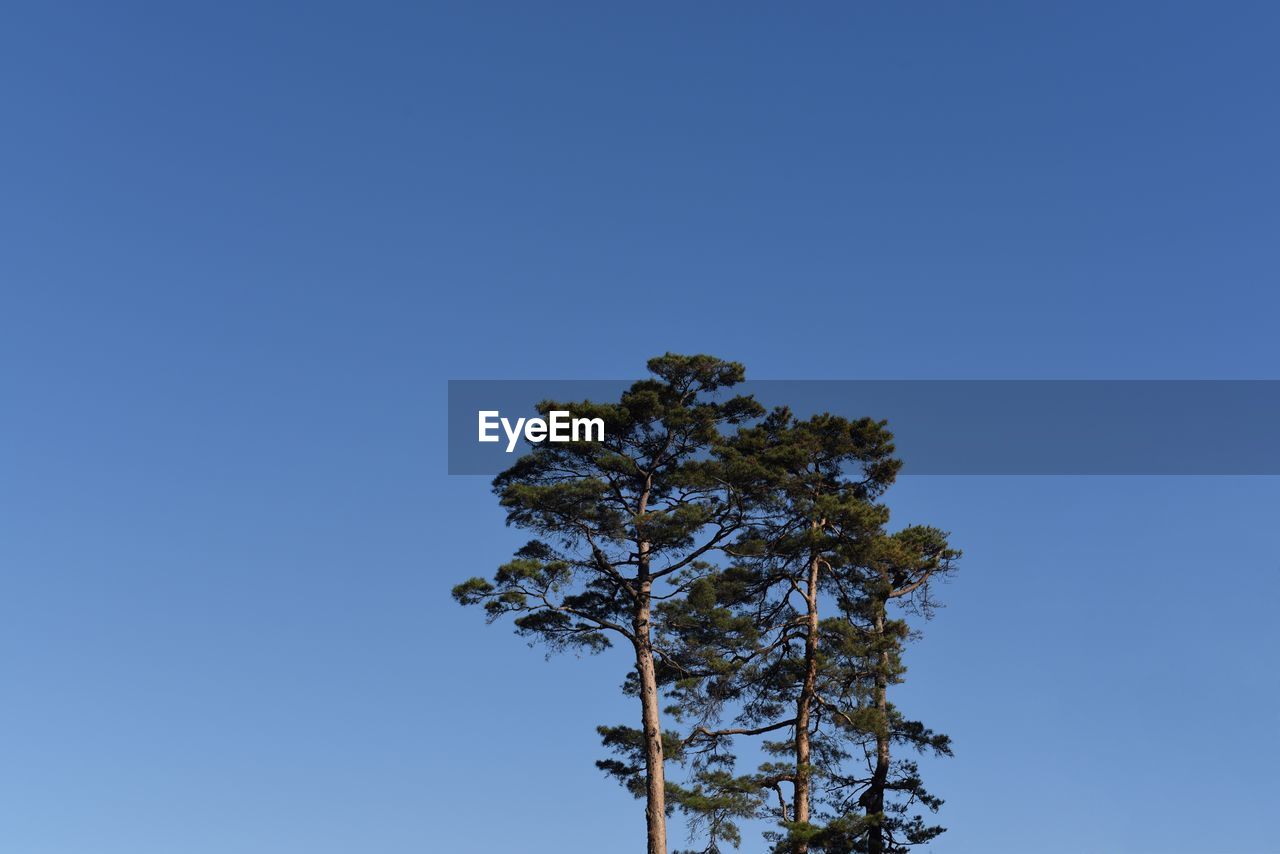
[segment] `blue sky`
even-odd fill
[[[0,848],[31,854],[240,854],[463,851],[580,852],[634,848],[644,825],[639,807],[594,770],[595,726],[635,717],[616,691],[623,657],[550,660],[448,600],[454,581],[490,571],[516,544],[482,479],[445,476],[444,407],[447,378],[632,377],[654,353],[698,350],[744,361],[755,378],[1277,378],[1279,122],[1274,106],[1280,14],[1272,4],[808,4],[804,9],[716,3],[625,8],[596,4],[21,4],[8,8],[0,35],[3,183],[0,226]],[[898,518],[948,527],[967,555],[943,610],[911,656],[901,704],[955,738],[956,759],[927,767],[929,786],[947,800],[938,852],[1280,852],[1270,826],[1279,753],[1277,478],[906,478],[890,496]]]

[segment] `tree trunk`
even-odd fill
[[[810,817],[811,772],[810,767],[810,736],[809,729],[810,715],[816,688],[818,641],[818,584],[819,558],[815,555],[810,558],[808,581],[805,596],[807,611],[805,647],[805,675],[797,706],[794,741],[796,770],[794,807],[794,822],[808,822]],[[810,850],[807,842],[799,841],[794,847],[795,854],[805,854]]]
[[[652,580],[650,576],[650,541],[641,533],[636,540],[639,561],[633,617],[633,629],[637,672],[642,710],[642,728],[645,754],[646,790],[647,854],[667,854],[666,832],[665,773],[658,687],[653,655],[651,628],[651,606]],[[637,518],[643,518],[647,510],[652,487],[652,476],[648,475],[637,503]]]
[[[650,583],[646,579],[639,587],[634,622],[636,665],[642,709],[642,725],[644,744],[646,783],[647,854],[663,854],[667,853],[664,760],[658,688],[651,641],[650,616]]]
[[[869,787],[863,798],[867,816],[879,815],[878,822],[869,830],[867,854],[884,854],[886,848],[885,829],[883,825],[886,787],[890,761],[890,741],[887,696],[888,674],[891,662],[887,647],[882,649],[874,686],[874,700],[877,711],[876,748],[876,764]],[[880,644],[885,645],[885,617],[884,604],[880,602],[875,617],[876,638]]]

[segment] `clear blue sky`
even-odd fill
[[[615,692],[624,658],[551,661],[447,598],[452,582],[493,569],[515,543],[482,479],[445,476],[445,379],[483,377],[626,377],[666,349],[740,358],[755,378],[1279,378],[1279,10],[1271,3],[818,3],[785,9],[754,4],[199,4],[12,3],[0,28],[0,407],[0,849],[27,854],[376,854],[638,850],[641,809],[593,768],[596,725],[635,717]],[[956,759],[926,768],[950,829],[935,852],[1273,852],[1279,717],[1277,478],[907,478],[891,495],[898,518],[948,527],[967,556],[911,666],[901,703],[956,739]]]

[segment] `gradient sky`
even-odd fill
[[[1280,378],[1278,10],[1274,3],[972,3],[648,4],[18,3],[7,6],[0,38],[0,712],[0,849],[27,854],[392,854],[638,851],[643,810],[595,770],[595,726],[636,717],[617,692],[626,656],[552,660],[448,599],[452,583],[493,569],[517,545],[483,479],[445,476],[444,409],[447,378],[629,377],[661,351],[707,352],[744,361],[753,378]],[[900,705],[955,738],[956,758],[926,765],[928,786],[947,800],[937,852],[1274,852],[1280,717],[1278,478],[917,478],[890,493],[897,520],[937,523],[967,552],[941,612],[911,656]]]

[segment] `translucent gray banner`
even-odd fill
[[[1207,381],[981,380],[769,380],[745,382],[732,392],[750,394],[767,407],[786,404],[801,416],[825,411],[849,417],[887,418],[907,475],[1030,475],[1280,475],[1280,380]],[[571,380],[462,380],[448,383],[448,472],[457,475],[496,475],[530,447],[522,438],[509,453],[505,430],[488,415],[495,441],[479,442],[479,412],[497,412],[511,423],[534,415],[538,401],[615,401],[631,381]]]

